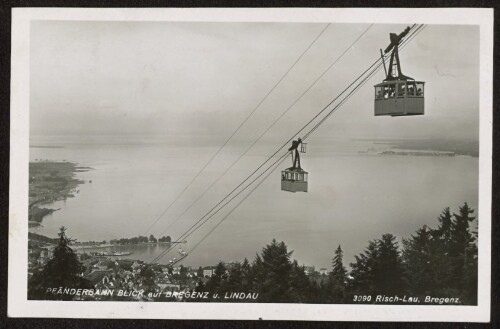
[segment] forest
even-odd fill
[[[477,230],[471,229],[471,224],[474,220],[473,211],[466,202],[459,209],[458,213],[452,213],[449,207],[444,209],[437,219],[436,227],[423,226],[409,237],[402,239],[401,245],[397,242],[397,237],[389,233],[383,235],[379,238],[369,241],[364,251],[355,257],[348,271],[343,260],[343,251],[340,245],[332,252],[331,268],[328,275],[306,275],[303,266],[299,266],[284,242],[273,241],[263,248],[262,252],[251,262],[246,259],[226,270],[224,263],[219,262],[213,276],[205,284],[200,280],[197,291],[209,291],[211,296],[215,293],[222,296],[229,292],[259,293],[258,302],[301,303],[358,303],[360,296],[373,296],[360,302],[374,302],[377,295],[394,296],[416,296],[423,302],[427,296],[446,298],[464,305],[477,305],[477,275],[478,267]]]

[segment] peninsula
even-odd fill
[[[73,163],[64,161],[63,162],[48,161],[29,162],[29,210],[28,214],[29,226],[35,226],[40,225],[44,217],[58,210],[41,207],[45,205],[51,204],[57,201],[66,199],[74,196],[74,193],[78,193],[77,186],[85,182],[75,178],[75,173],[79,172],[88,171],[92,169],[88,167],[80,167]]]

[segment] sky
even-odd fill
[[[313,23],[220,23],[152,22],[54,21],[34,21],[31,26],[30,55],[30,135],[75,135],[91,137],[97,135],[151,135],[179,141],[184,139],[217,144],[222,143],[267,94],[326,25]],[[383,69],[322,126],[313,136],[318,142],[336,138],[456,138],[478,140],[479,128],[479,28],[475,26],[428,25],[400,54],[404,74],[426,83],[426,115],[417,117],[373,117],[373,86],[384,79]],[[370,24],[331,24],[234,137],[234,143],[255,139],[312,84],[317,78]],[[379,56],[379,49],[389,45],[389,33],[404,31],[405,25],[374,25],[263,138],[263,143],[273,143],[289,137],[348,85]]]

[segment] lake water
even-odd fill
[[[340,244],[344,251],[346,264],[365,248],[368,242],[386,233],[394,233],[399,238],[408,236],[425,224],[434,227],[442,210],[448,206],[455,212],[465,200],[476,210],[478,202],[478,158],[463,156],[385,156],[358,152],[374,147],[373,143],[347,140],[308,146],[308,153],[302,159],[302,167],[309,172],[309,193],[292,193],[280,191],[280,172],[276,171],[195,250],[185,259],[184,264],[197,267],[215,264],[218,260],[239,261],[247,256],[251,261],[260,250],[274,238],[286,243],[299,263],[330,268],[335,248]],[[216,151],[217,147],[174,146],[170,143],[155,139],[125,140],[118,137],[94,140],[64,137],[36,137],[29,142],[34,146],[60,146],[60,148],[30,147],[30,159],[66,160],[95,169],[76,176],[87,182],[79,186],[79,193],[74,197],[49,206],[62,209],[44,218],[43,225],[30,231],[55,237],[60,226],[66,226],[68,236],[83,241],[98,241],[153,234],[157,237],[173,221],[227,168],[244,148],[227,148],[206,170],[150,231],[146,230],[177,196]],[[269,147],[247,155],[193,207],[165,233],[175,239],[201,217],[260,164],[273,150]],[[111,248],[117,251],[132,251],[130,258],[150,261],[163,250],[163,246],[148,245]],[[205,226],[190,237],[183,248],[188,251],[229,211],[230,206],[212,218]],[[162,259],[163,263],[178,255],[173,252]],[[290,167],[288,158],[282,167]]]

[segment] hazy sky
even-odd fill
[[[278,23],[200,23],[132,22],[34,21],[31,27],[30,131],[34,135],[42,134],[57,135],[146,134],[192,138],[202,136],[214,143],[222,143],[261,100],[323,28],[326,24]],[[382,70],[320,128],[313,138],[364,137],[422,138],[429,137],[478,139],[479,43],[479,28],[472,26],[451,26],[429,25],[400,53],[404,74],[426,82],[426,116],[394,118],[373,116],[373,85],[384,79]],[[251,140],[260,134],[280,114],[367,28],[369,24],[332,24],[237,135],[235,140]],[[379,56],[379,49],[389,45],[389,32],[401,32],[405,25],[375,25],[264,138],[263,142],[287,138],[320,110]]]

